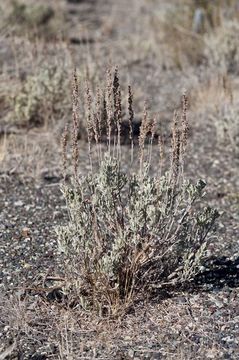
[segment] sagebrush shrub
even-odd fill
[[[17,93],[12,96],[11,100],[13,111],[13,119],[23,125],[41,125],[45,124],[62,111],[65,98],[65,84],[66,86],[64,66],[58,66],[59,64],[55,66],[42,67],[35,73],[27,76],[21,85],[20,89],[18,89]]]
[[[152,145],[155,124],[149,120],[148,113],[144,111],[139,140],[139,156],[136,171],[123,171],[120,142],[120,127],[122,111],[117,71],[113,80],[112,93],[109,98],[116,101],[107,105],[108,115],[111,119],[108,124],[115,122],[118,130],[115,140],[115,145],[110,147],[111,137],[105,153],[99,152],[99,163],[97,171],[92,170],[85,176],[79,176],[74,163],[75,176],[70,184],[64,184],[62,188],[69,214],[69,222],[57,228],[59,248],[63,254],[69,282],[67,286],[75,291],[83,306],[92,307],[100,312],[115,313],[124,306],[129,305],[142,290],[148,291],[168,285],[175,285],[191,281],[200,268],[209,239],[209,234],[219,213],[209,207],[203,208],[200,205],[206,183],[200,179],[195,185],[183,178],[183,164],[188,129],[187,118],[187,98],[183,95],[183,108],[180,120],[175,114],[172,140],[171,163],[167,172],[163,175],[150,175],[150,153],[158,150],[156,145]],[[132,94],[130,91],[129,102],[129,119],[132,120]],[[73,156],[76,152],[75,131],[73,128]],[[150,133],[151,145],[146,144],[147,134]],[[76,128],[76,113],[73,117]],[[66,148],[66,142],[64,142],[64,153]],[[74,105],[74,114],[77,107]]]

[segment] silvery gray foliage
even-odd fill
[[[29,75],[23,83],[20,91],[12,96],[11,100],[14,114],[17,121],[26,124],[33,122],[42,125],[44,121],[48,120],[57,114],[61,114],[61,109],[65,96],[64,88],[66,84],[65,76],[66,72],[64,63],[48,67],[42,66],[36,73]]]
[[[62,187],[69,213],[69,224],[57,228],[59,248],[65,255],[65,261],[71,275],[76,281],[79,291],[84,287],[91,289],[90,294],[94,293],[94,287],[101,288],[107,285],[112,290],[117,288],[122,298],[146,285],[159,287],[167,283],[175,283],[191,280],[199,268],[208,242],[207,237],[218,215],[217,211],[207,208],[199,211],[194,206],[199,199],[204,195],[205,182],[201,180],[195,185],[185,181],[181,184],[174,184],[169,173],[161,177],[150,177],[147,164],[143,172],[134,174],[126,174],[121,171],[119,160],[106,156],[99,168],[98,172],[79,179],[79,181]]]

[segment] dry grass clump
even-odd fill
[[[190,65],[198,65],[202,61],[203,41],[202,37],[192,31],[192,21],[194,9],[192,7],[192,2],[188,3],[187,1],[174,4],[173,6],[168,9],[163,18],[159,17],[154,23],[158,22],[158,26],[162,26],[164,36],[163,41],[165,44],[165,50],[167,54],[172,61],[173,65],[181,69],[185,66]],[[160,28],[156,30],[159,32]]]
[[[15,345],[7,358],[16,358],[21,356],[27,359],[34,358],[75,359],[91,359],[95,358],[108,359],[136,358],[141,359],[149,359],[163,357],[167,359],[184,359],[197,360],[226,358],[230,356],[235,359],[238,352],[237,334],[238,330],[237,324],[238,320],[234,310],[238,308],[238,289],[230,289],[230,291],[208,292],[190,295],[186,294],[163,300],[158,304],[138,304],[134,309],[134,313],[129,314],[122,319],[100,319],[90,312],[87,313],[79,309],[66,309],[62,306],[51,305],[37,295],[28,295],[23,299],[19,299],[19,296],[0,298],[1,321],[0,321],[2,337],[10,340]],[[12,349],[4,343],[0,350]]]
[[[235,152],[239,152],[239,130],[238,126],[239,110],[239,104],[237,100],[237,92],[233,87],[229,77],[225,75],[218,75],[213,77],[211,77],[202,85],[196,90],[195,95],[192,102],[195,110],[202,116],[207,116],[216,130],[218,142],[229,145]],[[200,104],[204,104],[203,108]]]
[[[149,27],[151,27],[151,37],[153,41],[154,52],[161,56],[163,51],[167,66],[175,66],[182,69],[188,66],[201,64],[207,59],[213,66],[217,66],[226,60],[228,63],[230,58],[232,62],[237,61],[234,54],[236,41],[231,37],[235,38],[238,31],[236,27],[238,11],[238,4],[234,1],[198,1],[184,0],[186,1],[174,2],[164,9],[164,11],[156,11],[149,22]],[[156,2],[153,7],[157,8]]]
[[[192,280],[199,270],[203,260],[212,229],[218,213],[209,207],[203,209],[200,205],[206,183],[201,179],[195,184],[184,179],[184,156],[188,137],[187,96],[183,95],[181,115],[175,113],[172,134],[171,161],[167,173],[150,176],[150,160],[152,151],[157,151],[157,147],[152,145],[155,129],[155,121],[151,121],[146,106],[144,111],[137,148],[133,143],[131,125],[134,118],[131,89],[129,93],[128,100],[129,137],[131,141],[131,159],[136,161],[136,171],[123,171],[120,142],[122,114],[121,93],[117,70],[105,91],[107,92],[105,117],[107,122],[108,136],[107,150],[103,152],[99,142],[101,131],[100,121],[88,115],[89,156],[92,165],[92,141],[94,137],[98,151],[98,167],[96,171],[91,170],[86,177],[79,175],[77,164],[79,156],[77,146],[78,114],[78,84],[75,76],[73,99],[73,125],[72,138],[74,178],[70,184],[63,184],[62,190],[65,197],[69,214],[69,223],[56,229],[58,235],[59,249],[64,255],[64,263],[68,280],[66,291],[73,290],[84,309],[93,308],[101,314],[114,314],[134,301],[137,295],[169,285],[179,285]],[[63,159],[65,168],[67,140],[65,132],[63,139]],[[159,158],[163,158],[161,139]],[[87,96],[91,107],[90,95],[87,90]],[[135,160],[134,153],[137,149],[138,155]]]
[[[205,55],[207,59],[209,65],[212,69],[217,68],[222,74],[229,73],[234,73],[238,74],[239,68],[239,41],[238,36],[239,26],[238,21],[234,20],[235,21],[228,21],[224,22],[223,26],[217,28],[214,32],[210,34],[205,37]]]
[[[124,41],[126,46],[128,45],[129,51],[131,55],[130,61],[141,61],[145,58],[156,57],[161,66],[168,68],[172,68],[176,67],[180,69],[186,65],[199,63],[199,57],[202,53],[201,48],[203,46],[201,36],[192,32],[191,25],[191,10],[189,4],[182,2],[174,2],[169,5],[152,0],[151,2],[141,1],[141,7],[137,2],[131,12],[132,16],[131,24],[132,30],[130,36],[125,37]],[[137,27],[139,17],[141,20],[141,26]]]

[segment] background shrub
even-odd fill
[[[223,73],[238,73],[239,67],[239,40],[237,35],[239,30],[239,26],[238,21],[234,20],[235,21],[226,21],[223,26],[216,29],[214,33],[208,35],[205,39],[206,44],[205,51],[205,55],[208,60],[208,63],[211,68],[216,68]]]
[[[194,111],[198,113],[202,117],[208,117],[216,132],[218,144],[230,145],[233,152],[237,153],[239,149],[239,130],[238,126],[239,112],[239,106],[237,98],[237,89],[233,88],[231,79],[229,74],[223,75],[219,73],[211,73],[206,78],[206,79],[198,88],[195,92],[194,96],[192,96],[192,103],[194,103]],[[205,104],[202,109],[201,104]]]
[[[64,72],[59,66],[53,67],[42,67],[37,74],[29,75],[22,84],[21,89],[12,99],[14,115],[17,121],[26,125],[42,125],[47,123],[56,113],[61,111],[62,102],[64,99],[65,93],[64,89],[65,81]]]

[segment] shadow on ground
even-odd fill
[[[229,287],[234,288],[239,286],[239,257],[234,260],[227,259],[225,256],[220,258],[213,258],[208,260],[206,266],[207,270],[197,274],[193,283],[194,287],[201,287],[205,285],[211,289],[216,288],[221,288],[225,286]]]
[[[194,279],[190,282],[185,284],[180,285],[171,285],[160,288],[153,290],[150,296],[149,295],[149,300],[155,303],[174,297],[182,292],[194,293],[207,292],[212,292],[216,290],[223,290],[224,287],[233,288],[239,287],[239,257],[233,260],[228,259],[224,256],[220,257],[212,257],[207,260],[204,265],[205,270],[202,271],[196,275]]]

